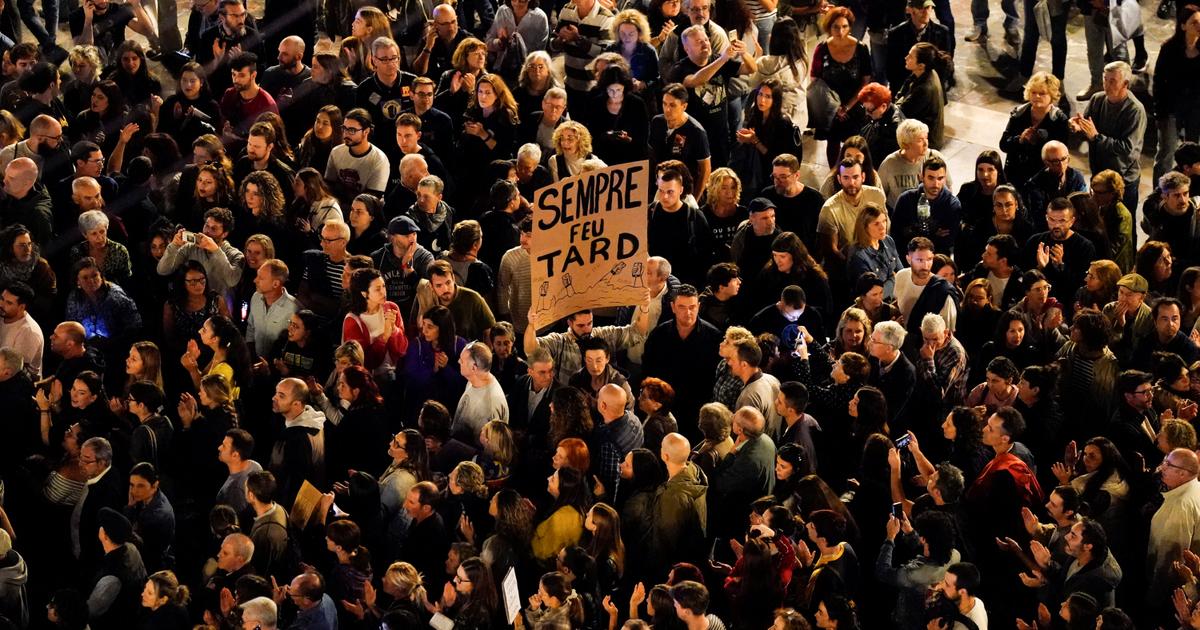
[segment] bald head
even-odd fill
[[[294,72],[298,72],[303,67],[302,62],[306,47],[304,41],[298,36],[293,35],[285,38],[279,43],[277,60],[282,68]]]
[[[444,18],[456,17],[455,8],[449,4],[440,4],[434,8],[433,15],[435,19]]]
[[[761,435],[765,430],[766,421],[761,412],[754,408],[746,406],[739,409],[733,416],[733,425],[741,434],[746,439],[752,439]]]
[[[38,165],[31,159],[24,156],[11,161],[4,173],[4,190],[7,195],[16,198],[24,198],[36,183],[39,173]]]
[[[290,584],[290,590],[305,600],[300,606],[306,610],[320,604],[324,594],[324,586],[323,581],[317,573],[305,572],[295,577]]]
[[[598,395],[599,410],[606,423],[610,422],[624,416],[627,399],[625,390],[621,387],[611,383],[602,387]]]
[[[31,137],[35,135],[57,136],[61,136],[62,132],[62,127],[60,121],[48,115],[37,115],[31,122],[30,127],[30,133]]]
[[[1160,475],[1165,486],[1170,490],[1174,489],[1184,484],[1195,480],[1200,469],[1200,459],[1195,452],[1184,448],[1178,448],[1171,451],[1164,459],[1159,468]]]
[[[691,451],[691,447],[687,438],[678,433],[670,433],[663,438],[661,449],[661,455],[668,466],[683,466],[688,460]]]

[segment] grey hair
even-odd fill
[[[1114,61],[1105,65],[1103,72],[1106,74],[1118,74],[1125,82],[1127,84],[1131,83],[1133,74],[1132,69],[1129,63],[1122,61]]]
[[[896,133],[897,142],[902,148],[910,145],[918,134],[923,133],[927,135],[929,131],[928,125],[916,119],[910,118],[903,121],[897,126]]]
[[[5,347],[0,349],[0,365],[8,369],[9,372],[15,374],[21,371],[24,366],[24,358],[22,354],[13,348]]]
[[[1050,149],[1060,149],[1069,155],[1069,149],[1065,144],[1057,140],[1052,140],[1043,145],[1041,152],[1041,159],[1046,159],[1047,154]]]
[[[328,220],[324,223],[323,228],[331,228],[337,231],[340,237],[348,240],[351,235],[351,231],[350,227],[346,222],[338,220]]]
[[[743,406],[734,413],[733,418],[742,428],[743,432],[746,436],[751,438],[759,436],[764,432],[766,424],[765,416],[756,408],[748,406]]]
[[[944,334],[947,327],[946,322],[940,314],[936,313],[926,313],[922,319],[920,327],[922,334],[939,335]]]
[[[698,426],[705,439],[716,441],[722,441],[728,438],[731,430],[732,412],[727,406],[719,402],[711,402],[702,406],[699,412]]]
[[[85,441],[80,449],[85,448],[91,450],[98,462],[103,462],[106,464],[111,465],[113,458],[113,449],[111,444],[107,439],[100,437],[93,437]]]
[[[248,562],[252,559],[255,548],[253,541],[249,536],[241,533],[235,533],[227,535],[224,539],[222,543],[229,543],[234,553],[239,557]]]
[[[657,256],[652,256],[647,259],[647,263],[654,261],[658,266],[658,274],[660,278],[666,278],[672,274],[672,267],[670,261],[663,257]]]
[[[521,160],[525,158],[529,158],[536,162],[540,163],[542,156],[542,148],[536,143],[527,143],[518,148],[516,155],[517,160]]]
[[[371,55],[377,55],[380,50],[384,48],[393,48],[399,51],[399,46],[396,41],[388,37],[379,37],[372,42],[371,47]]]
[[[907,333],[904,327],[896,322],[891,320],[878,323],[874,327],[874,331],[880,333],[881,341],[897,349],[903,346]]]
[[[1190,178],[1186,175],[1177,171],[1169,171],[1160,177],[1158,181],[1158,186],[1161,191],[1172,191],[1184,188],[1190,188]]]
[[[104,228],[107,229],[111,223],[108,218],[102,211],[96,210],[90,210],[79,215],[78,220],[79,230],[85,234],[93,230]]]
[[[681,44],[684,39],[696,34],[708,35],[703,25],[695,24],[688,27],[681,33],[680,38]]]
[[[435,175],[428,175],[420,180],[418,184],[418,188],[432,188],[436,194],[441,194],[444,189],[444,183],[442,179]]]
[[[564,88],[555,86],[548,89],[543,97],[543,101],[550,99],[559,99],[568,100],[568,94]]]
[[[541,363],[549,363],[553,365],[554,361],[552,355],[543,347],[539,345],[534,351],[528,354],[527,358],[527,362],[530,366]]]
[[[269,597],[261,596],[252,599],[240,605],[243,620],[254,622],[261,625],[264,630],[272,629],[276,627],[278,610],[276,603]]]
[[[428,171],[428,163],[424,156],[418,153],[411,153],[402,157],[399,164],[399,172],[404,173],[415,164],[419,162],[425,166]]]

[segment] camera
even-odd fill
[[[185,243],[191,244],[195,244],[197,241],[197,237],[196,233],[189,231],[183,231],[182,238]]]

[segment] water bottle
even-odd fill
[[[918,234],[928,236],[931,232],[930,220],[931,214],[931,207],[927,196],[921,193],[917,206],[917,222],[916,231]]]

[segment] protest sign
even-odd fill
[[[540,328],[579,310],[602,307],[641,304],[646,296],[645,265],[647,257],[647,212],[649,201],[649,162],[643,161],[605,168],[563,179],[536,192],[533,201],[533,231],[531,249],[531,273],[534,326]]]

